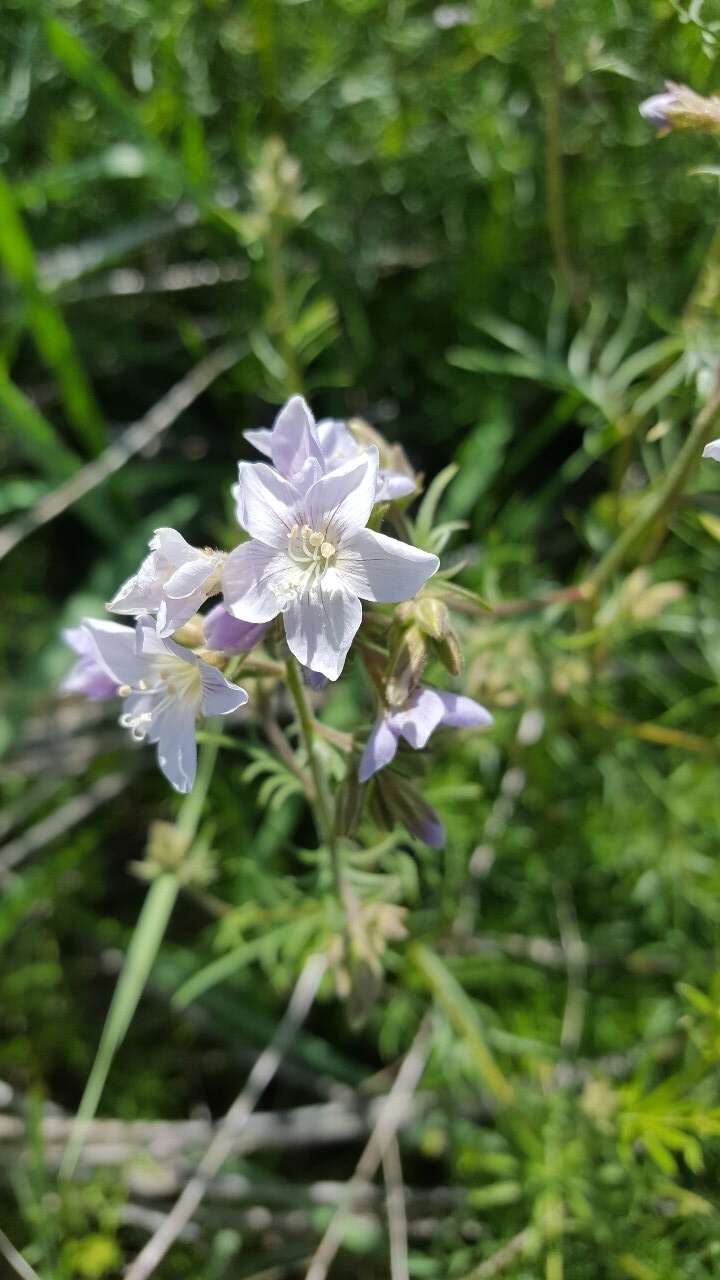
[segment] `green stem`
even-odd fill
[[[170,919],[181,884],[179,877],[173,873],[164,873],[157,877],[150,886],[133,932],[105,1022],[96,1054],[72,1128],[60,1168],[60,1178],[71,1178],[75,1170],[89,1124],[95,1116],[114,1057],[123,1041],[136,1011]],[[183,799],[176,823],[177,830],[186,838],[188,849],[195,836],[208,792],[219,745],[215,737],[202,744],[196,781],[192,791]],[[218,727],[215,720],[208,722],[209,729]]]
[[[316,824],[322,839],[326,842],[330,855],[335,886],[339,901],[344,907],[346,900],[345,887],[340,862],[330,798],[321,766],[316,752],[314,722],[297,662],[290,656],[286,665],[288,686],[294,702],[303,741],[313,782],[316,813]]]
[[[549,58],[550,77],[546,100],[546,189],[548,230],[559,278],[573,307],[578,311],[581,301],[577,279],[570,255],[565,208],[565,183],[561,142],[561,123],[562,69],[557,50],[557,41],[555,31],[550,29]]]
[[[630,551],[662,518],[669,516],[698,461],[720,410],[720,384],[697,417],[673,464],[667,472],[664,482],[608,550],[588,578],[585,586],[588,597],[595,596],[605,583],[621,565]]]

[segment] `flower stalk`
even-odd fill
[[[337,897],[344,910],[347,906],[347,892],[340,860],[330,796],[316,750],[314,721],[297,662],[291,655],[286,664],[287,683],[295,708],[313,782],[314,794],[313,798],[316,823],[319,835],[328,847]]]

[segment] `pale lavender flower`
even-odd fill
[[[720,438],[708,443],[703,450],[702,457],[714,460],[720,462]]]
[[[260,452],[271,459],[277,471],[304,493],[319,474],[333,470],[347,462],[354,460],[364,453],[364,447],[352,434],[345,422],[333,419],[325,419],[317,422],[303,397],[293,396],[278,414],[272,429],[255,429],[246,431],[243,436]],[[415,488],[415,482],[410,476],[387,469],[379,468],[375,501],[388,501],[409,495]]]
[[[657,130],[664,132],[672,128],[672,122],[670,115],[676,105],[676,96],[671,90],[666,92],[654,95],[644,100],[639,106],[638,110],[642,117]]]
[[[106,606],[111,612],[139,617],[146,614],[156,614],[156,628],[159,636],[167,637],[177,630],[193,616],[209,596],[219,592],[220,570],[223,558],[222,553],[194,548],[173,528],[159,528],[149,543],[151,553],[143,560],[137,573],[130,577]]]
[[[401,736],[414,750],[424,748],[434,730],[441,726],[464,728],[468,727],[487,728],[493,723],[492,717],[486,709],[470,698],[422,686],[413,693],[404,706],[398,709],[388,709],[376,722],[366,744],[361,760],[358,774],[360,782],[364,783],[374,774],[388,765],[395,757]]]
[[[360,457],[314,481],[305,494],[265,464],[240,463],[240,479],[235,491],[239,524],[250,534],[250,540],[229,553],[223,569],[223,599],[233,615],[247,622],[267,622],[282,612],[288,647],[301,664],[334,680],[340,676],[349,647],[362,619],[361,599],[378,602],[397,602],[411,598],[440,565],[437,557],[407,544],[365,528],[375,499],[378,458],[377,450],[371,447]]]
[[[95,656],[95,649],[92,637],[84,625],[63,630],[62,636],[66,644],[78,655],[78,659],[60,684],[61,691],[67,694],[78,694],[94,701],[107,700],[117,695],[119,682],[112,678],[99,664]]]
[[[159,637],[149,619],[140,620],[135,629],[108,621],[86,619],[83,625],[92,640],[97,663],[119,686],[118,691],[124,702],[120,723],[130,730],[134,740],[156,743],[158,765],[176,791],[187,793],[192,789],[196,770],[195,724],[199,716],[226,715],[248,702],[248,695],[243,689],[225,679],[220,671],[204,662],[191,651],[170,640]]]
[[[223,604],[217,604],[203,618],[203,635],[206,646],[211,649],[229,654],[247,653],[261,641],[268,627],[269,623],[248,623],[235,618]]]
[[[333,419],[325,419],[317,422],[317,431],[326,470],[333,469],[345,462],[357,457],[364,451],[364,447],[355,438],[345,422]],[[413,478],[405,474],[380,467],[378,471],[377,487],[375,498],[376,502],[392,500],[407,496],[415,490],[416,486]]]

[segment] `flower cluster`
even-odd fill
[[[369,645],[359,636],[365,603],[374,659],[367,663],[380,703],[377,722],[362,753],[358,776],[362,784],[392,762],[401,738],[414,749],[422,748],[439,725],[486,727],[491,716],[468,698],[419,686],[431,639],[455,651],[437,620],[447,612],[439,600],[417,596],[439,569],[438,555],[380,531],[379,526],[394,504],[407,501],[419,486],[401,449],[391,447],[363,422],[315,421],[303,397],[293,396],[279,413],[272,428],[247,431],[246,438],[269,461],[239,462],[238,480],[232,489],[237,522],[247,537],[228,552],[191,546],[175,529],[159,528],[150,543],[149,554],[108,603],[108,610],[135,618],[134,627],[89,618],[64,636],[79,658],[63,685],[65,691],[99,699],[118,696],[124,700],[120,722],[135,738],[157,744],[158,765],[180,793],[192,789],[196,765],[195,727],[199,717],[230,714],[248,702],[248,694],[229,677],[261,641],[277,656],[288,651],[303,667],[307,683],[315,690],[340,677],[355,637],[362,657]],[[443,843],[438,817],[419,801],[408,803],[404,781],[397,780],[385,789],[386,826],[398,819],[431,844]],[[425,655],[406,672],[403,654],[412,643]],[[223,598],[202,615],[198,612],[215,596]],[[393,525],[405,535],[412,526],[400,520]],[[379,608],[403,603],[404,614]],[[376,654],[387,655],[380,670]]]

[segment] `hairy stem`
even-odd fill
[[[332,806],[325,778],[315,749],[315,725],[297,662],[289,656],[286,666],[288,686],[295,706],[302,737],[314,786],[314,805],[317,825],[319,833],[328,846],[338,900],[344,907],[346,903],[346,893],[337,844]]]

